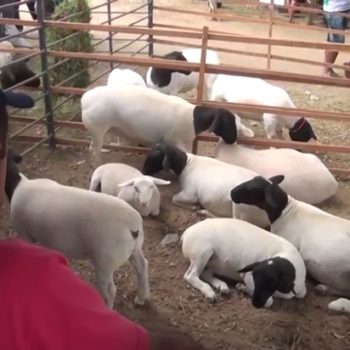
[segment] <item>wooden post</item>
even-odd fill
[[[209,29],[206,25],[205,27],[203,27],[202,37],[201,50],[201,57],[199,73],[199,77],[197,89],[197,93],[196,104],[198,105],[202,105],[203,99],[203,94],[206,92],[205,81],[206,59],[208,40]],[[193,154],[197,154],[198,148],[198,141],[197,137],[193,140],[192,151]]]
[[[269,23],[268,38],[271,39],[272,37],[273,21],[273,17],[274,5],[273,0],[270,0],[269,9]],[[270,42],[268,43],[267,60],[267,69],[271,69],[271,56],[272,46]]]

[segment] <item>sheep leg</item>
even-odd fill
[[[219,217],[215,215],[206,209],[201,209],[197,211],[197,213],[200,217],[205,218],[215,218]]]
[[[208,270],[204,270],[200,276],[200,278],[204,281],[208,283],[214,288],[219,291],[219,293],[223,295],[227,295],[227,296],[231,294],[228,286],[225,282],[218,279],[214,277],[212,271]]]
[[[331,295],[343,297],[348,297],[349,295],[350,294],[346,292],[339,289],[322,284],[319,284],[314,287],[314,291],[319,294],[325,296],[329,296]]]
[[[107,269],[105,265],[101,264],[101,266],[96,266],[95,264],[96,272],[96,280],[98,288],[100,291],[107,305],[110,309],[113,309],[113,306],[116,294],[116,287],[113,280],[113,276],[114,270]]]
[[[202,273],[208,262],[212,254],[212,251],[209,251],[193,260],[192,259],[190,265],[184,276],[185,281],[205,295],[209,302],[216,302],[216,295],[214,291],[209,284],[202,281],[199,277]]]
[[[265,113],[263,116],[264,123],[264,127],[266,135],[268,139],[272,139],[277,137],[278,130],[280,129],[278,126],[278,121],[276,116],[272,114]]]
[[[137,295],[135,299],[135,304],[140,305],[144,305],[145,301],[150,298],[150,291],[148,275],[148,262],[146,258],[145,258],[141,249],[137,247],[131,256],[130,261],[134,268],[136,272],[137,276],[137,285],[138,283],[137,291]]]
[[[97,132],[93,131],[92,133],[91,131],[91,141],[90,145],[89,150],[92,154],[93,161],[95,164],[97,166],[101,164],[101,152],[102,150],[104,133]]]
[[[188,195],[186,192],[182,191],[172,197],[172,203],[177,206],[180,207],[188,209],[195,210],[196,208],[197,199],[192,196]]]

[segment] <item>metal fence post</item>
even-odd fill
[[[37,4],[37,11],[38,21],[40,25],[39,30],[39,45],[41,53],[40,55],[41,63],[41,69],[43,73],[42,80],[44,95],[45,114],[46,120],[47,132],[49,137],[48,141],[50,148],[55,148],[56,144],[55,139],[55,131],[53,111],[52,105],[51,92],[49,78],[48,65],[47,48],[46,44],[45,21],[45,15],[44,0],[39,0]]]
[[[153,9],[154,4],[153,0],[148,0],[148,28],[153,28],[153,15],[154,7]],[[153,57],[154,52],[154,48],[153,35],[149,35],[148,38],[149,45],[148,47],[148,51],[149,57]]]
[[[112,25],[111,5],[111,1],[109,0],[107,0],[107,11],[108,21],[108,25]],[[113,54],[113,39],[112,32],[108,32],[109,36],[109,51],[112,56]],[[110,62],[110,68],[113,69],[114,67],[114,63],[112,62]]]

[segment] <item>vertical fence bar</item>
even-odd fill
[[[44,95],[45,114],[46,120],[47,132],[49,137],[48,141],[50,148],[55,148],[56,143],[55,140],[55,130],[53,112],[51,96],[51,92],[48,71],[48,64],[46,40],[45,15],[44,0],[38,0],[37,5],[37,11],[38,21],[40,25],[39,30],[39,45],[41,52],[40,56],[41,64],[41,68],[43,73],[42,80]]]
[[[148,0],[148,28],[153,28],[154,24],[153,19],[154,8],[153,7],[154,3],[153,0]],[[154,46],[153,35],[149,35],[148,38],[149,45],[148,48],[148,53],[149,57],[153,57],[154,53]]]
[[[108,25],[112,25],[112,17],[111,10],[112,12],[111,5],[111,1],[109,0],[107,0],[107,9]],[[112,32],[108,32],[109,38],[108,37],[109,49],[110,55],[113,55],[113,41]],[[114,63],[112,62],[110,62],[110,68],[113,69],[114,67]]]
[[[208,37],[209,29],[206,25],[203,29],[202,35],[201,50],[201,59],[200,63],[199,76],[197,90],[197,94],[196,103],[197,105],[201,105],[203,101],[203,96],[206,92],[205,81],[206,59],[208,42]],[[192,147],[192,152],[193,154],[197,154],[198,150],[198,138],[196,137],[193,142]]]
[[[270,0],[269,9],[269,23],[268,38],[270,39],[272,38],[273,22],[274,1],[275,0]],[[271,58],[272,46],[270,42],[268,43],[267,54],[267,69],[271,69]]]

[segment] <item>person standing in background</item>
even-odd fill
[[[346,13],[350,15],[350,0],[324,0],[323,5],[323,9],[326,13],[325,14],[325,21],[328,28],[338,30],[343,30],[348,29],[349,19],[338,14],[341,13]],[[327,33],[327,41],[331,43],[345,43],[345,37],[343,34]],[[325,63],[334,64],[336,60],[338,55],[338,51],[325,50]],[[334,71],[332,67],[324,67],[324,76],[329,77],[339,77],[339,75]]]

